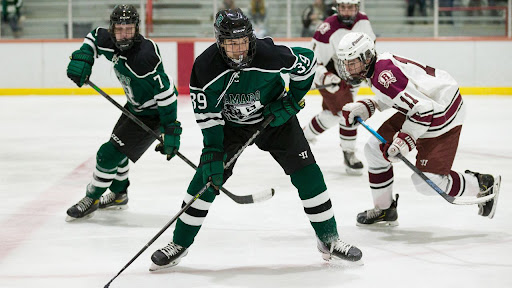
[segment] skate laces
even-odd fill
[[[381,215],[382,212],[383,211],[377,208],[373,208],[375,209],[367,210],[367,218],[372,219],[377,217]]]
[[[174,243],[170,243],[165,247],[160,249],[160,251],[166,255],[168,257],[170,257],[176,255],[183,247],[180,246]]]
[[[350,165],[353,165],[361,161],[356,157],[354,152],[345,152],[345,156],[347,161]]]
[[[79,201],[76,205],[78,209],[82,212],[86,210],[87,210],[88,207],[90,207],[94,200],[93,199],[88,197],[85,197]]]
[[[332,244],[330,250],[331,253],[335,250],[344,254],[348,254],[347,253],[352,246],[353,245],[348,244],[344,242],[340,239],[339,239],[333,243]]]
[[[101,204],[107,204],[115,200],[116,196],[117,195],[112,192],[111,192],[107,194],[102,196],[100,200]]]

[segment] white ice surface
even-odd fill
[[[491,220],[477,215],[477,207],[451,205],[435,194],[431,197],[416,193],[410,179],[411,171],[404,165],[395,165],[395,191],[400,194],[398,209],[400,226],[390,229],[370,230],[354,226],[356,214],[373,206],[366,176],[351,177],[344,174],[336,127],[327,131],[312,148],[327,183],[342,239],[363,249],[364,266],[354,267],[326,264],[317,251],[314,235],[297,194],[286,175],[269,155],[252,146],[242,154],[225,188],[236,194],[251,194],[274,186],[277,194],[267,202],[251,205],[239,205],[222,195],[216,199],[190,253],[177,267],[166,273],[150,274],[150,254],[172,239],[173,225],[114,281],[110,287],[360,287],[512,287],[512,198],[509,192],[512,175],[511,97],[481,97],[469,96],[464,99],[469,108],[453,170],[462,171],[466,169],[503,175],[502,188],[495,218]],[[93,218],[81,223],[65,223],[66,209],[83,197],[94,166],[94,156],[100,145],[107,140],[120,112],[99,95],[68,97],[0,97],[0,287],[44,287],[61,288],[102,287],[123,268],[178,211],[194,170],[177,157],[169,162],[150,148],[130,170],[129,209],[122,211],[98,211]],[[179,98],[179,119],[184,125],[180,152],[197,164],[202,146],[202,136],[194,118],[188,96]],[[321,97],[308,95],[306,108],[298,115],[302,125],[320,110]],[[390,114],[378,112],[368,123],[375,128]],[[361,126],[358,141],[360,148],[370,136]],[[113,97],[124,104],[123,97]],[[361,148],[357,154],[364,160]]]

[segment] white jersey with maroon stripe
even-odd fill
[[[388,53],[377,54],[374,73],[370,79],[372,91],[376,94],[376,100],[381,111],[392,107],[407,116],[402,128],[403,132],[407,133],[416,139],[421,138],[432,138],[443,134],[463,123],[465,111],[457,82],[445,71],[431,67],[410,59]]]

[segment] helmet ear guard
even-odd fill
[[[139,40],[139,24],[140,22],[139,15],[136,9],[133,5],[116,5],[113,10],[110,16],[110,22],[109,31],[112,39],[118,49],[122,51],[125,51],[129,49],[133,46],[134,42]],[[115,30],[115,24],[135,24],[135,30],[134,34],[131,38],[127,39],[116,39]]]
[[[344,80],[353,85],[361,83],[367,76],[368,72],[372,69],[372,65],[374,65],[376,58],[376,52],[374,42],[367,34],[359,32],[353,32],[345,35],[341,40],[338,46],[336,53],[339,62],[338,62],[340,69],[339,74]],[[358,74],[351,74],[346,67],[346,61],[358,59],[364,67]]]
[[[224,60],[231,69],[239,70],[249,66],[255,54],[256,48],[256,37],[254,33],[252,25],[246,15],[245,16],[240,8],[228,9],[220,10],[216,15],[214,25],[214,29],[217,46]],[[227,54],[224,45],[224,41],[228,39],[239,39],[247,37],[249,43],[249,47],[244,56],[239,59],[231,59]]]

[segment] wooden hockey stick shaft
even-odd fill
[[[161,143],[163,143],[162,137],[156,132],[145,124],[124,107],[122,106],[104,91],[89,80],[87,80],[86,83],[118,108],[125,115],[147,132],[149,133]],[[266,190],[262,193],[247,195],[240,196],[232,193],[223,187],[220,190],[236,203],[241,204],[249,204],[264,201],[272,197],[275,192],[272,188],[268,194]],[[197,170],[197,166],[183,155],[179,152],[177,152],[177,156],[194,169]]]
[[[111,283],[115,279],[130,265],[151,245],[178,219],[180,215],[181,215],[213,184],[210,180],[185,206],[181,208],[175,216],[153,237],[132,259],[103,287],[108,288]],[[264,128],[274,119],[273,114],[263,121],[265,122],[261,125],[258,129],[246,142],[237,152],[225,165],[224,169],[228,169],[236,160],[241,154],[261,133]]]
[[[470,205],[487,202],[492,199],[495,195],[493,194],[478,198],[470,199],[466,199],[456,198],[449,195],[444,191],[429,178],[420,170],[406,158],[403,155],[399,154],[395,156],[401,160],[414,172],[421,178],[436,192],[448,202],[452,204],[463,205]],[[362,125],[381,142],[384,144],[388,143],[378,132],[373,129],[363,120],[357,115],[354,119]]]

